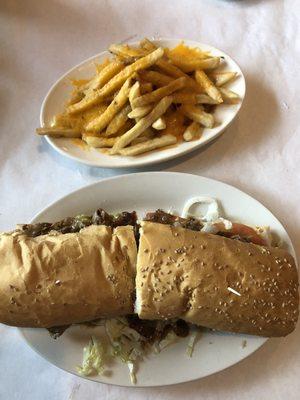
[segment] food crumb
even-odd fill
[[[247,346],[247,340],[243,340],[242,343],[242,348],[248,347]]]

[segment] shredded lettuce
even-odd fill
[[[109,338],[112,348],[112,355],[117,358],[118,358],[124,363],[126,363],[129,369],[131,381],[134,385],[136,382],[136,376],[137,360],[142,358],[144,353],[143,346],[144,339],[138,332],[128,326],[126,319],[122,318],[118,318],[114,319],[110,319],[106,320],[105,325],[106,332]]]
[[[198,331],[196,330],[191,333],[187,347],[187,349],[186,351],[188,356],[191,357],[192,357],[193,351],[194,351],[194,347],[196,343],[196,341],[198,337]]]
[[[178,340],[178,336],[172,331],[168,333],[165,338],[160,341],[155,348],[156,352],[160,352],[167,347],[174,343]]]
[[[107,336],[110,344],[108,348],[105,348],[102,342],[93,335],[88,344],[83,351],[83,358],[82,365],[77,367],[77,371],[82,375],[86,376],[91,375],[101,375],[104,370],[104,362],[109,357],[117,358],[127,365],[131,382],[134,386],[137,382],[136,374],[138,366],[138,362],[144,357],[147,350],[147,340],[135,330],[131,328],[125,318],[115,318],[96,321],[97,325],[104,325]],[[178,337],[174,331],[170,331],[162,340],[153,342],[152,349],[155,353],[159,353],[164,349],[178,341]],[[199,330],[194,329],[191,333],[186,351],[188,356],[192,357],[193,352],[198,336]],[[160,328],[163,330],[165,324],[162,320]]]
[[[136,367],[134,363],[129,361],[128,363],[127,361],[127,367],[128,365],[130,376],[131,382],[134,386],[137,382],[137,380],[135,371]]]
[[[99,340],[92,336],[89,342],[88,346],[84,347],[83,352],[83,357],[82,366],[77,367],[77,371],[83,376],[96,375],[101,375],[104,369],[104,363],[105,349],[103,345]]]

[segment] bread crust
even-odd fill
[[[11,325],[29,327],[50,327],[64,325],[96,319],[102,317],[109,317],[128,314],[133,312],[134,284],[137,249],[133,230],[131,226],[112,228],[105,226],[90,226],[77,233],[62,234],[55,232],[45,235],[32,238],[18,232],[0,235],[0,322]]]
[[[137,265],[136,288],[139,307],[139,318],[146,319],[181,318],[191,323],[222,331],[259,335],[268,337],[277,336],[285,336],[294,330],[298,317],[299,310],[298,275],[294,259],[290,254],[283,250],[275,248],[268,248],[219,236],[151,222],[143,222],[142,226]]]

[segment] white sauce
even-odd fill
[[[192,216],[197,218],[203,221],[214,221],[219,218],[219,209],[217,201],[213,198],[204,196],[198,196],[193,198],[192,198],[186,202],[183,208],[182,215],[183,218],[188,218],[186,217]],[[194,204],[200,204],[207,205],[207,211],[205,215],[194,215],[190,213],[190,210]]]
[[[204,226],[203,225],[202,231],[209,233],[216,233],[217,229],[214,226],[214,224],[219,223],[223,223],[226,230],[230,230],[232,227],[232,222],[224,218],[220,217],[220,212],[218,202],[213,198],[205,196],[198,196],[193,198],[192,198],[186,202],[183,208],[182,215],[183,218],[186,218],[190,216],[195,217],[199,219],[203,222]],[[196,204],[203,205],[207,206],[207,210],[205,214],[200,214],[199,212],[195,214],[190,212],[191,208]]]

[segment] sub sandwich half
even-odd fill
[[[63,326],[104,317],[111,317],[132,314],[135,294],[136,243],[133,226],[115,226],[130,222],[129,213],[113,223],[107,219],[108,215],[100,211],[93,216],[93,220],[85,218],[67,219],[55,224],[44,224],[26,225],[14,232],[0,234],[0,322],[10,325],[29,327],[52,327]]]
[[[250,334],[269,337],[276,336],[285,336],[294,330],[298,317],[299,300],[298,295],[298,275],[293,257],[285,251],[275,248],[268,248],[214,234],[190,230],[181,227],[146,221],[142,223],[137,263],[136,292],[136,311],[141,319],[166,319],[179,318],[197,325],[222,331]]]

